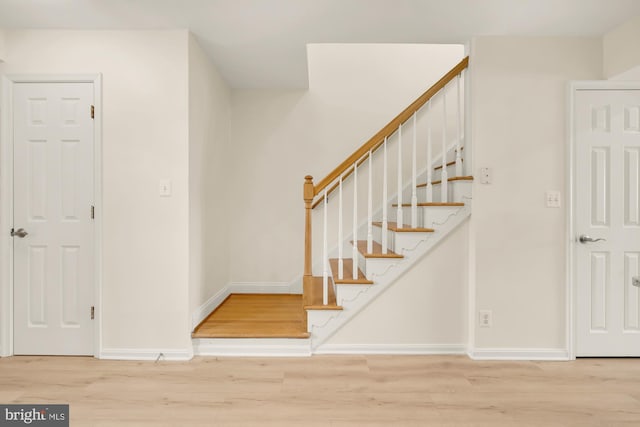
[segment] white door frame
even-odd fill
[[[569,359],[575,360],[576,338],[576,301],[577,297],[575,279],[575,239],[577,230],[573,219],[576,203],[576,195],[574,190],[575,176],[575,143],[574,123],[575,93],[580,90],[640,90],[640,82],[608,80],[600,81],[570,81],[568,88],[567,134],[566,193],[567,206],[566,265],[566,330],[567,352]]]
[[[95,238],[95,262],[94,285],[95,310],[93,355],[97,358],[101,352],[102,340],[102,307],[101,303],[102,275],[102,142],[101,100],[102,83],[100,74],[29,75],[25,74],[12,74],[3,77],[2,88],[2,103],[0,109],[0,357],[14,355],[13,344],[13,244],[9,232],[13,225],[13,91],[15,83],[93,83],[95,114],[94,121],[94,152]]]

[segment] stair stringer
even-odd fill
[[[308,330],[311,334],[311,352],[320,351],[324,343],[353,318],[358,313],[370,304],[415,264],[421,260],[455,229],[465,222],[471,214],[471,198],[464,198],[465,205],[446,219],[443,224],[439,225],[434,233],[430,233],[413,248],[401,248],[401,253],[406,257],[389,263],[388,268],[383,272],[372,276],[373,285],[365,285],[357,287],[353,285],[337,285],[336,294],[344,309],[337,311],[315,311],[308,316]]]

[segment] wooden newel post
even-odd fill
[[[309,283],[312,279],[312,204],[315,193],[314,190],[313,177],[308,174],[305,178],[305,182],[303,188],[303,197],[305,204],[305,248],[304,271],[303,279],[304,283]]]

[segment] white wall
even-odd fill
[[[317,182],[328,173],[459,61],[463,55],[463,46],[400,45],[342,45],[322,44],[308,46],[309,74],[309,91],[275,91],[239,90],[232,93],[232,139],[231,150],[233,191],[230,204],[233,208],[231,251],[231,281],[236,282],[288,282],[302,274],[304,238],[302,187],[305,175],[312,174]]]
[[[0,62],[2,62],[5,60],[6,54],[5,34],[5,30],[0,30]]]
[[[230,91],[186,31],[7,31],[6,36],[6,62],[0,65],[1,73],[103,73],[103,164],[104,201],[103,292],[104,347],[111,349],[185,349],[189,346],[190,312],[228,282],[288,282],[302,273],[303,213],[301,186],[306,173],[320,179],[460,59],[461,46],[444,52],[446,58],[434,66],[427,45],[313,45],[309,47],[310,91]],[[464,339],[464,271],[457,271],[450,285],[444,288],[423,280],[427,271],[444,278],[444,259],[463,245],[468,228],[473,231],[477,309],[493,309],[493,328],[475,330],[476,348],[564,348],[565,210],[544,208],[544,191],[565,189],[565,160],[566,82],[571,79],[597,79],[602,77],[601,39],[479,37],[473,42],[472,77],[473,156],[476,168],[489,165],[494,171],[493,185],[475,185],[471,227],[462,227],[333,338],[332,343],[389,343],[389,333],[402,328],[396,343],[457,342]],[[174,192],[171,198],[158,198],[158,179],[171,178]],[[438,300],[460,300],[461,313],[447,303],[421,310],[420,300]],[[384,324],[379,310],[392,305],[397,311],[396,323]],[[432,328],[433,316],[446,318],[450,328]],[[227,129],[229,96],[231,100],[231,138]],[[414,318],[419,328],[408,328]],[[374,334],[369,321],[379,326]]]
[[[640,50],[638,47],[640,44],[640,16],[634,18],[605,34],[603,38],[603,55],[604,77],[608,79],[623,75],[625,79],[639,78],[638,69],[640,66]],[[635,70],[634,75],[624,75],[634,68]]]
[[[535,38],[481,37],[473,40],[471,61],[473,158],[476,171],[481,167],[491,167],[494,174],[492,185],[475,184],[472,222],[475,261],[476,308],[493,310],[493,328],[475,328],[475,348],[565,348],[565,327],[566,157],[567,81],[602,78],[602,51],[600,38]],[[544,207],[545,190],[560,190],[563,196],[563,208],[553,209]]]
[[[371,346],[408,345],[418,344],[427,345],[462,346],[466,344],[467,314],[467,256],[468,226],[466,221],[455,230],[421,261],[408,271],[395,283],[328,340],[326,345],[335,346],[367,345]]]
[[[229,281],[230,237],[228,225],[231,217],[228,193],[229,184],[228,175],[231,170],[228,161],[228,154],[230,139],[230,90],[193,35],[189,35],[189,224],[190,265],[189,270],[189,307],[191,314],[225,286]]]
[[[190,349],[188,299],[189,246],[188,175],[189,159],[188,132],[187,31],[6,31],[6,62],[0,65],[1,73],[103,73],[103,108],[97,110],[103,119],[103,287],[102,293],[103,345],[104,349]],[[158,191],[160,178],[172,180],[172,197],[159,197]]]

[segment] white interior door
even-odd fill
[[[575,249],[576,323],[576,356],[640,356],[640,263],[640,90],[577,90],[575,97],[574,123],[575,139],[575,171],[574,182],[575,206],[574,221],[576,234]]]
[[[92,307],[94,299],[94,229],[93,225],[94,153],[93,121],[91,117],[91,106],[93,102],[93,83],[15,83],[13,93],[14,198],[14,345],[14,354],[93,355],[93,338]]]

